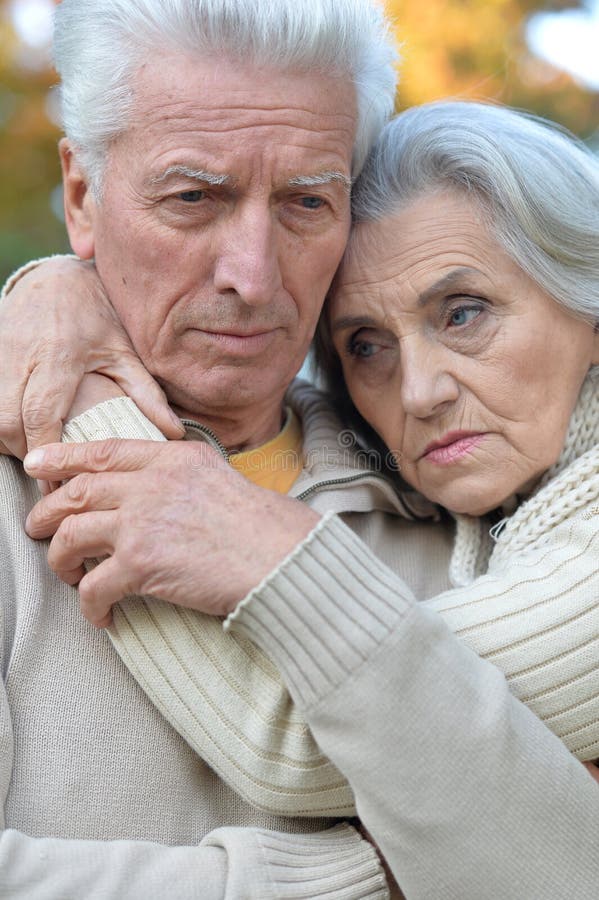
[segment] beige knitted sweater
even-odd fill
[[[511,688],[581,757],[596,755],[599,712],[599,371],[593,370],[584,385],[559,462],[544,477],[534,493],[499,530],[495,546],[480,521],[460,519],[451,567],[455,581],[468,585],[415,605],[413,592],[337,519],[326,516],[310,536],[241,604],[226,625],[252,639],[272,656],[320,746],[353,786],[358,809],[408,898],[546,900],[569,897],[596,899],[599,889],[599,793],[596,785],[538,719],[523,706],[508,699],[505,673]],[[473,655],[466,642],[494,664]]]
[[[47,568],[47,544],[30,541],[22,531],[25,518],[39,494],[18,463],[3,456],[0,460],[0,660],[3,676],[0,692],[0,794],[2,798],[0,849],[0,897],[12,900],[190,900],[321,897],[331,900],[386,899],[386,881],[374,850],[349,824],[330,829],[336,819],[286,816],[258,810],[232,790],[194,749],[195,740],[170,726],[167,715],[180,722],[181,704],[165,710],[155,689],[152,702],[115,651],[117,645],[136,676],[135,659],[155,660],[169,702],[168,686],[174,663],[163,656],[170,643],[167,604],[123,604],[122,621],[129,641],[94,630],[80,615],[76,591],[58,581]],[[271,708],[273,697],[283,697],[292,734],[301,746],[308,730],[270,662],[246,639],[226,635],[220,626],[204,634],[199,616],[191,625],[192,638],[197,638],[190,673],[195,683],[205,686],[201,707],[188,707],[194,726],[205,724],[208,748],[215,739],[234,771],[235,753],[245,739],[240,727]],[[342,449],[333,468],[318,410],[305,417],[307,467],[298,482],[298,488],[324,507],[346,512],[366,540],[375,541],[396,501],[388,485]],[[107,402],[69,425],[68,438],[161,437],[128,400]],[[424,592],[442,583],[425,569],[415,536],[423,526],[396,517],[398,543],[406,548],[404,575]],[[434,525],[429,529],[440,559],[433,572],[447,569],[447,544],[443,530]],[[245,720],[229,722],[231,696],[249,708]],[[333,769],[318,750],[314,768]],[[188,437],[201,439],[202,429],[190,427]],[[185,673],[186,644],[181,649],[180,672]],[[264,680],[273,687],[265,696],[260,693]],[[256,692],[247,674],[256,669]],[[349,481],[353,491],[341,490]]]
[[[36,492],[16,464],[2,459],[2,594],[5,695],[2,699],[0,775],[7,828],[0,842],[0,895],[17,898],[110,897],[316,897],[384,896],[380,872],[370,849],[351,829],[301,837],[268,833],[258,828],[218,828],[224,824],[266,825],[290,831],[313,828],[316,823],[263,816],[234,795],[189,749],[194,736],[175,733],[112,652],[105,634],[96,633],[79,618],[75,593],[47,574],[44,545],[34,545],[22,535],[21,524]],[[448,775],[454,762],[475,758],[469,782],[464,773],[436,787],[431,822],[460,805],[459,819],[451,822],[451,843],[436,835],[393,827],[402,837],[403,855],[389,848],[392,864],[402,863],[412,897],[557,897],[574,870],[580,898],[598,875],[585,826],[597,809],[594,785],[557,740],[500,688],[495,669],[462,650],[451,634],[444,637],[451,665],[439,684],[413,678],[415,652],[425,659],[438,622],[408,603],[417,616],[412,628],[393,629],[398,640],[408,641],[410,653],[394,657],[393,681],[380,681],[378,696],[418,694],[418,715],[399,714],[393,721],[404,733],[401,757],[407,773],[416,772],[424,754],[407,740],[426,723],[432,766],[440,749],[453,751],[444,765]],[[308,466],[296,490],[318,508],[339,510],[415,590],[417,596],[430,596],[447,587],[449,538],[439,524],[407,522],[396,514],[404,508],[380,479],[367,473],[342,450],[342,460],[331,456],[338,428],[319,402],[302,402],[302,390],[296,405],[304,425]],[[556,892],[510,893],[520,875],[509,858],[473,887],[464,872],[478,872],[491,846],[514,848],[531,837],[529,815],[508,815],[504,777],[509,774],[511,791],[527,799],[526,810],[535,812],[535,855],[529,874],[559,869]],[[152,436],[152,430],[127,401],[113,401],[90,413],[80,437],[96,437],[123,412],[122,436]],[[223,676],[218,708],[226,709],[231,696],[242,692],[250,720],[272,708],[272,695],[256,700],[254,684],[229,684],[230,667],[218,667]],[[411,777],[402,785],[401,815],[429,820],[432,805]],[[383,769],[363,765],[383,749],[388,763],[397,744],[378,744],[352,758],[362,777],[377,774],[378,792],[393,795]],[[157,671],[164,671],[162,621],[142,613],[144,654],[157,653]],[[343,705],[336,696],[333,710],[348,734],[331,749],[351,748],[357,725],[364,735],[354,703]],[[454,689],[457,676],[489,709],[464,727],[465,696]],[[357,544],[333,579],[352,603],[349,578],[363,552]],[[198,682],[216,661],[197,646],[189,671]],[[281,700],[280,684],[264,655],[245,660],[246,670],[256,667],[277,685],[271,693]],[[307,731],[287,698],[283,707],[302,746]],[[536,751],[553,769],[551,789],[539,774]],[[385,804],[377,804],[374,818],[366,802],[360,810],[375,831]],[[301,629],[293,638],[300,641],[308,670],[313,649]],[[460,885],[459,893],[430,893],[430,882]],[[473,775],[491,771],[502,777],[482,786]],[[359,798],[362,782],[341,761]],[[334,630],[331,659],[337,660],[339,634]],[[393,603],[399,615],[406,601],[400,591]],[[483,829],[476,801],[483,797],[485,806]],[[162,709],[175,723],[182,709]],[[274,577],[288,582],[288,563]],[[290,581],[289,602],[299,599]],[[562,817],[550,815],[557,799]],[[153,612],[172,608],[150,603]],[[414,861],[422,872],[413,879]],[[136,604],[122,604],[126,615]],[[275,751],[267,762],[280,762]],[[446,700],[439,716],[438,698]],[[251,754],[263,754],[258,743]]]
[[[456,538],[448,568],[435,547],[431,529],[425,532],[431,555],[424,566],[433,582],[426,587],[414,574],[408,580],[418,599],[441,614],[453,631],[482,657],[490,660],[506,674],[511,690],[547,724],[581,760],[599,756],[599,600],[597,504],[599,500],[599,400],[597,368],[586,378],[561,457],[525,504],[491,536],[489,521],[459,516]],[[193,748],[247,801],[267,811],[291,815],[354,815],[353,793],[321,753],[299,716],[270,660],[239,634],[224,635],[219,620],[148,600],[122,606],[110,635],[123,659],[146,693]],[[318,394],[307,386],[296,386],[290,396],[306,425],[306,457],[312,460],[311,480],[338,481],[335,504],[330,489],[320,496],[309,487],[315,507],[349,514],[358,497],[365,472],[343,466],[338,424],[330,415]],[[396,517],[383,518],[369,544],[399,575],[404,573],[406,551],[405,524],[400,537]],[[396,498],[379,479],[380,507],[402,516],[431,514],[431,508],[409,497]],[[65,430],[68,439],[90,436],[90,417],[83,417]],[[112,406],[111,421],[127,415],[126,401],[120,401]],[[306,495],[306,472],[292,493]],[[348,520],[359,534],[364,523],[351,514]],[[447,571],[455,588],[438,594],[439,588],[449,587]]]

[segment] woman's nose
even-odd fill
[[[404,412],[417,418],[427,418],[443,410],[459,398],[459,383],[450,365],[451,355],[447,349],[439,346],[420,334],[413,334],[403,340],[400,351],[401,379],[401,398]]]

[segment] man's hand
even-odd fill
[[[170,411],[162,391],[141,363],[107,297],[92,263],[59,257],[45,263],[23,276],[0,305],[0,452],[23,458],[28,449],[59,439],[78,387],[86,371],[102,373],[115,381],[122,391],[132,397],[142,411],[167,437],[178,438],[182,436],[181,426]]]
[[[79,584],[81,608],[86,618],[100,628],[110,624],[112,605],[129,595],[147,595],[216,615],[227,615],[318,523],[319,515],[300,502],[257,487],[235,472],[209,445],[194,442],[158,443],[142,441],[115,440],[83,444],[51,445],[28,455],[24,465],[31,476],[53,482],[71,480],[35,505],[25,525],[29,536],[39,539],[53,536],[48,557],[51,568],[68,584]],[[109,556],[86,575],[82,567],[85,559]]]

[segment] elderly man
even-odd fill
[[[394,83],[392,55],[381,16],[368,0],[247,2],[226,0],[65,0],[57,9],[55,44],[67,136],[61,147],[68,229],[74,250],[82,258],[93,257],[134,343],[183,419],[203,425],[190,431],[198,439],[212,431],[228,448],[256,448],[277,437],[287,415],[286,440],[293,451],[299,429],[295,414],[283,408],[283,395],[306,354],[325,294],[345,246],[350,223],[348,185],[391,106]],[[299,818],[262,812],[242,799],[195,752],[152,703],[123,661],[137,671],[124,643],[121,660],[107,636],[80,619],[75,592],[49,575],[42,545],[33,546],[21,532],[23,517],[36,501],[35,487],[9,459],[1,460],[3,675],[0,774],[5,829],[0,844],[0,894],[12,898],[260,898],[285,896],[386,897],[386,881],[374,847],[347,824],[323,832],[338,816]]]
[[[274,751],[255,728],[268,725],[278,683],[265,656],[183,609],[192,593],[208,594],[214,612],[225,612],[313,529],[325,509],[338,512],[423,594],[442,589],[411,542],[411,531],[427,526],[431,553],[447,552],[436,525],[405,524],[410,512],[385,482],[336,446],[336,431],[320,400],[285,391],[302,361],[349,229],[348,184],[391,100],[390,53],[369,2],[278,2],[274,11],[257,2],[62,2],[56,42],[65,95],[67,140],[61,145],[68,229],[76,253],[94,260],[135,349],[199,444],[111,444],[74,455],[68,471],[118,469],[112,476],[72,481],[69,501],[83,513],[64,522],[50,562],[66,581],[77,583],[83,558],[110,554],[81,584],[82,606],[96,624],[107,624],[111,601],[121,597],[125,570],[130,592],[166,598],[178,607],[138,600],[116,611],[110,639],[79,618],[75,592],[47,574],[43,545],[28,543],[18,526],[37,498],[33,487],[13,461],[2,464],[5,715],[2,770],[6,828],[0,845],[3,884],[11,897],[384,897],[384,879],[372,847],[347,824],[324,832],[314,816],[349,814],[352,799],[310,743],[305,751],[303,724],[286,708],[298,739]],[[508,694],[498,673],[460,646],[439,622],[414,608],[401,628],[392,616],[400,647],[394,689],[404,697],[399,754],[405,762],[398,807],[386,801],[384,771],[368,765],[369,753],[356,729],[360,687],[353,713],[331,685],[337,684],[334,622],[322,634],[326,679],[318,685],[319,660],[305,656],[309,722],[351,780],[366,825],[394,855],[389,861],[409,897],[512,897],[562,896],[564,884],[589,885],[590,843],[572,841],[572,824],[594,821],[587,776],[554,737]],[[129,402],[116,398],[69,423],[66,438],[160,436]],[[281,533],[264,532],[261,558],[249,549],[266,495],[225,464],[225,447],[235,467],[275,489],[308,499],[315,510],[283,501]],[[373,611],[363,641],[346,616],[339,622],[356,666],[381,623]],[[428,681],[415,673],[408,648],[436,647]],[[506,785],[488,774],[510,772],[510,791],[525,797],[525,818],[506,802]],[[543,761],[554,769],[551,797],[559,797],[561,819],[550,816],[549,785],[537,762],[541,744]],[[219,539],[219,522],[231,523],[237,509],[249,510],[228,542]],[[383,517],[394,518],[395,540],[376,543]],[[531,840],[535,843],[525,867],[515,851]],[[302,621],[298,620],[298,669],[302,669]],[[506,856],[480,876],[499,847]],[[428,731],[424,770],[418,741]],[[372,114],[383,86],[379,118]],[[422,790],[427,772],[434,789]],[[87,513],[90,492],[97,512]]]

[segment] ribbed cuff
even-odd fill
[[[299,836],[268,832],[259,832],[258,839],[272,883],[273,897],[288,900],[292,898],[325,898],[329,900],[387,900],[389,893],[386,880],[375,849],[371,844],[361,838],[351,826],[344,824],[323,833]]]
[[[223,827],[210,832],[201,843],[201,847],[219,847],[225,850],[228,864],[227,881],[227,896],[249,900],[389,900],[389,889],[376,849],[346,822],[331,829],[310,834],[290,834],[259,829]]]
[[[72,259],[78,260],[80,258],[74,254],[53,254],[53,255],[30,261],[22,266],[12,273],[5,283],[0,294],[0,300],[4,299],[6,295],[10,292],[17,282],[28,273],[44,263],[55,258]]]
[[[66,443],[84,442],[114,438],[165,441],[164,436],[138,408],[131,398],[123,396],[100,403],[66,423],[63,430],[62,440]]]
[[[333,690],[366,661],[398,624],[414,602],[409,588],[380,561],[339,518],[327,514],[289,557],[243,600],[223,625],[249,637],[270,656],[281,671],[296,702],[306,707],[316,702]]]

